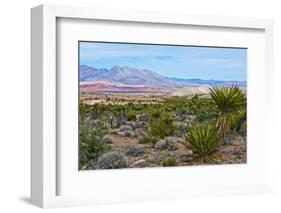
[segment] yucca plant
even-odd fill
[[[185,144],[187,148],[193,151],[193,163],[211,163],[222,159],[220,155],[218,153],[221,143],[222,135],[218,128],[213,125],[208,125],[204,124],[206,125],[195,127],[190,131],[186,134],[186,144]]]
[[[246,100],[245,96],[241,91],[236,85],[233,85],[233,86],[229,88],[224,86],[220,87],[214,87],[210,89],[210,94],[213,101],[216,105],[219,111],[218,117],[217,120],[216,125],[222,133],[225,140],[227,134],[229,130],[229,121],[231,114],[232,114],[238,111],[243,108],[246,104]]]

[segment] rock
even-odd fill
[[[193,111],[189,111],[185,114],[189,115],[193,115],[194,114]]]
[[[112,123],[111,128],[115,129],[119,127],[119,122],[118,124],[117,120],[113,120]]]
[[[145,134],[145,130],[142,128],[138,128],[134,130],[135,134],[138,136],[143,136]]]
[[[99,157],[97,161],[97,169],[112,169],[123,168],[127,167],[127,162],[124,156],[120,152],[116,151],[110,151],[112,152],[108,152]]]
[[[237,137],[233,135],[230,135],[226,137],[223,139],[223,144],[232,145],[238,145],[242,142],[241,141],[240,137]]]
[[[228,145],[233,145],[238,146],[242,144],[243,142],[242,137],[241,139],[241,135],[240,137],[229,139],[227,142]]]
[[[88,164],[90,167],[91,168],[95,169],[97,164],[96,160],[90,159],[88,162]]]
[[[193,127],[192,123],[188,123],[187,125],[188,129],[189,130],[193,128]]]
[[[238,132],[241,136],[246,137],[247,135],[247,129],[246,122],[244,122],[241,126]]]
[[[162,162],[167,156],[166,154],[159,154],[156,156],[152,156],[147,159],[147,162],[155,164],[158,164]]]
[[[80,153],[79,160],[80,162],[87,163],[88,161],[88,159],[86,155],[82,153]]]
[[[136,161],[131,165],[131,167],[135,167],[136,165],[136,167],[143,166],[144,166],[144,165],[146,161],[145,159],[141,159]]]
[[[125,132],[120,131],[116,131],[116,134],[120,136],[125,136]]]
[[[174,157],[175,156],[175,152],[170,152],[169,151],[168,156]]]
[[[105,135],[103,139],[103,142],[107,144],[112,144],[113,142],[112,138],[108,135]]]
[[[128,148],[128,150],[126,154],[132,156],[136,157],[144,154],[145,150],[145,149],[144,145],[136,144],[138,145],[130,145]]]
[[[132,131],[133,130],[131,126],[127,125],[124,125],[120,126],[120,131],[124,131],[122,132],[128,131]]]
[[[117,120],[117,125],[115,126],[119,127],[123,125],[126,125],[127,121],[125,120]]]
[[[182,135],[186,134],[186,133],[188,129],[188,125],[184,122],[173,122],[174,124],[177,128],[180,135]]]
[[[140,123],[136,122],[127,122],[126,124],[130,126],[133,130],[140,128],[142,128],[142,125]]]
[[[192,160],[192,150],[190,154],[190,151],[188,154],[184,154],[180,155],[178,159],[182,162],[187,162]]]
[[[192,114],[193,115],[188,115],[187,118],[189,121],[194,121],[196,117],[196,116]]]
[[[168,145],[168,144],[165,139],[164,139],[157,141],[157,143],[155,144],[155,148],[158,149],[167,149]]]
[[[125,132],[125,136],[128,137],[135,137],[135,135],[133,131],[127,130]]]
[[[166,138],[165,138],[161,140],[160,140],[155,144],[155,148],[158,149],[162,150],[165,149],[172,150],[176,150],[177,148],[176,143],[176,139],[172,137],[168,137]]]
[[[89,166],[87,165],[85,165],[81,167],[81,170],[85,170],[89,168]]]
[[[149,116],[148,115],[144,113],[144,114],[137,115],[136,118],[138,121],[145,121],[145,122],[149,120]]]
[[[177,143],[178,138],[172,137],[167,137],[165,138],[166,140],[169,144],[173,144]]]
[[[187,142],[185,140],[181,138],[177,138],[177,143],[185,144]]]
[[[187,117],[183,114],[179,114],[177,117],[177,120],[181,122],[185,120],[186,118]]]

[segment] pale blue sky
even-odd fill
[[[98,68],[110,68],[115,65],[144,69],[148,69],[168,77],[174,77],[188,79],[195,78],[221,80],[231,80],[246,81],[247,65],[247,49],[227,48],[202,47],[180,46],[155,45],[108,43],[80,42],[80,65],[86,65]]]

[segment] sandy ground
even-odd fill
[[[162,162],[165,158],[169,157],[173,157],[177,159],[178,166],[188,166],[192,165],[191,160],[190,150],[188,150],[182,143],[177,143],[177,150],[170,151],[166,149],[162,150],[155,149],[152,145],[148,144],[144,144],[145,151],[144,154],[136,157],[128,155],[126,155],[129,146],[139,144],[139,137],[132,138],[118,135],[113,133],[110,136],[114,142],[111,144],[112,150],[118,150],[124,154],[128,163],[129,167],[162,167]],[[215,164],[237,164],[246,163],[246,141],[239,137],[239,140],[235,140],[232,144],[223,145],[219,153],[223,156],[223,160]],[[133,166],[134,162],[140,161],[138,160],[145,160],[144,164]]]

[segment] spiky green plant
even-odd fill
[[[224,86],[220,87],[214,87],[210,89],[210,94],[213,101],[216,105],[219,111],[218,117],[217,120],[216,125],[222,133],[223,135],[224,140],[229,130],[229,121],[231,114],[236,112],[243,108],[246,104],[246,100],[245,96],[239,88],[235,85],[233,85],[233,86],[229,88]]]
[[[195,127],[190,131],[186,134],[186,144],[185,144],[188,149],[192,150],[193,154],[193,163],[211,163],[213,162],[221,159],[221,157],[218,153],[220,147],[222,136],[221,132],[217,130],[219,129],[213,125],[203,125],[201,126]]]

